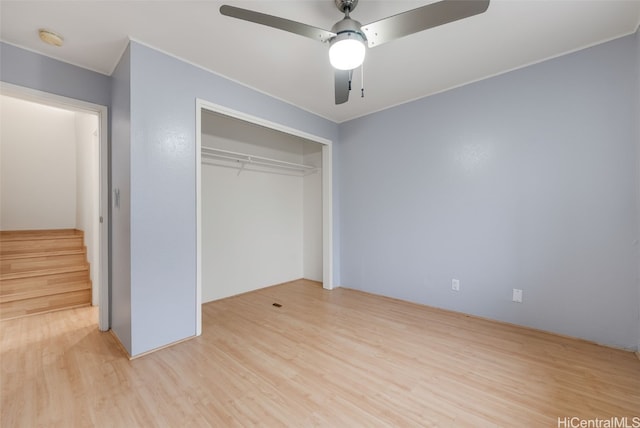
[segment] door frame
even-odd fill
[[[201,231],[202,222],[201,209],[201,163],[202,131],[201,115],[204,110],[239,119],[249,123],[258,125],[318,143],[322,145],[322,193],[323,255],[323,288],[330,290],[334,289],[333,276],[333,226],[332,141],[276,122],[271,121],[197,98],[195,103],[196,115],[196,216],[196,278],[197,282],[196,295],[196,335],[202,335],[202,254]]]
[[[107,331],[110,327],[110,304],[109,297],[110,281],[109,258],[110,247],[109,242],[110,222],[109,211],[109,168],[108,127],[108,106],[96,104],[4,82],[0,82],[0,94],[76,112],[93,114],[98,117],[99,161],[99,225],[99,271],[97,276],[98,284],[92,284],[92,288],[97,285],[99,294],[98,312],[98,327],[100,331]]]

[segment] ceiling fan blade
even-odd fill
[[[332,32],[305,24],[290,20],[258,12],[227,5],[222,5],[219,12],[223,15],[263,25],[282,30],[323,42],[327,41],[336,34]]]
[[[350,89],[350,82],[349,84],[351,70],[341,70],[335,69],[335,105],[342,104],[348,101]]]
[[[444,0],[439,2],[431,4],[408,11],[362,26],[362,30],[366,36],[369,47],[374,47],[393,40],[418,32],[441,25],[476,15],[485,12],[489,6],[490,0]]]

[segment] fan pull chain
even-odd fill
[[[364,98],[364,62],[361,66],[361,98]]]
[[[351,91],[352,87],[352,82],[353,70],[349,70],[348,88],[349,91]]]

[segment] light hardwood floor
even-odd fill
[[[341,427],[378,426],[494,426],[517,427],[558,426],[558,417],[579,417],[585,419],[640,416],[640,362],[634,354],[571,339],[345,289],[326,291],[313,282],[297,281],[203,305],[203,336],[131,361],[119,349],[112,335],[97,331],[95,308],[82,308],[1,322],[1,427],[135,427],[318,426]]]

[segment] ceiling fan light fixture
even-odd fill
[[[339,70],[352,70],[362,65],[366,54],[366,48],[363,37],[356,32],[349,31],[338,34],[331,42],[329,52],[330,62],[333,67]]]

